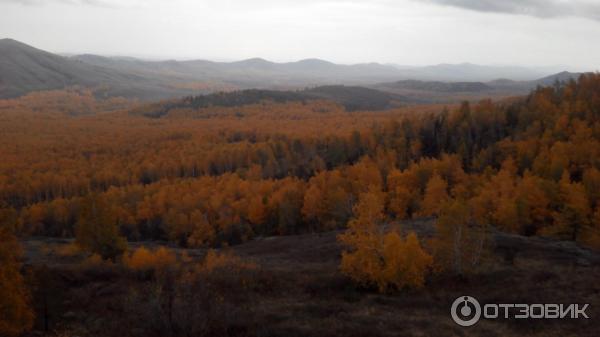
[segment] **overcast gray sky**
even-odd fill
[[[93,53],[105,55],[127,55],[154,58],[233,60],[260,57],[276,61],[289,61],[307,58],[320,58],[341,63],[376,62],[414,65],[469,62],[483,64],[546,65],[566,65],[572,70],[599,70],[600,64],[600,0],[256,0],[0,0],[0,37],[10,37],[49,51],[65,53]]]

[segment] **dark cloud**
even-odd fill
[[[505,13],[531,16],[543,18],[560,17],[569,16],[582,17],[600,21],[600,5],[597,1],[587,0],[425,0],[431,3],[462,8],[482,12]]]

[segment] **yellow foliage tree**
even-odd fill
[[[414,169],[401,171],[394,168],[389,174],[387,178],[387,186],[389,198],[389,210],[394,213],[398,219],[410,218],[418,208],[421,199],[419,181]],[[411,168],[417,168],[414,164]]]
[[[81,206],[82,210],[75,228],[77,244],[82,248],[93,254],[98,254],[105,259],[114,259],[125,251],[127,247],[126,239],[119,235],[115,214],[108,203],[105,199],[96,195],[90,195],[83,201]]]
[[[493,216],[496,225],[500,228],[505,231],[516,233],[519,232],[520,228],[519,215],[515,198],[501,197],[496,200],[496,209]]]
[[[264,223],[266,219],[267,213],[266,207],[263,201],[264,196],[258,195],[251,199],[248,208],[248,218],[251,223],[255,225],[259,225]]]
[[[422,209],[421,214],[425,216],[434,216],[438,214],[441,209],[442,205],[448,200],[448,196],[447,191],[448,185],[446,181],[438,174],[434,174],[428,182],[426,186],[424,197],[422,205]]]
[[[349,276],[354,280],[359,283],[367,285],[377,280],[381,272],[383,266],[382,255],[383,235],[380,228],[380,223],[384,219],[383,208],[383,204],[377,193],[372,192],[368,192],[361,195],[359,202],[354,208],[355,218],[349,222],[347,231],[339,236],[340,242],[350,247],[352,251],[345,251],[342,255],[341,269],[343,273]]]
[[[215,243],[216,238],[216,234],[215,230],[208,220],[205,214],[197,210],[192,213],[191,217],[191,221],[193,224],[193,229],[187,241],[187,245],[194,248],[201,247],[207,245],[211,245]]]
[[[358,283],[365,286],[377,286],[380,292],[384,292],[391,288],[400,289],[406,287],[417,288],[423,286],[426,273],[433,262],[431,256],[424,251],[419,244],[416,234],[412,233],[404,241],[398,232],[393,231],[386,234],[382,228],[381,223],[384,219],[382,197],[378,192],[370,191],[361,195],[359,202],[354,208],[355,218],[350,221],[348,230],[339,236],[338,240],[351,249],[342,253],[341,271]]]
[[[136,271],[149,270],[152,268],[153,255],[151,251],[144,247],[140,247],[133,252],[130,256],[125,256],[123,259],[123,263],[129,268]]]
[[[175,265],[177,261],[176,255],[168,249],[164,247],[161,247],[153,252],[144,247],[141,247],[137,249],[129,256],[124,257],[123,262],[126,266],[132,270],[143,273],[150,272],[157,272],[168,268]]]
[[[311,185],[305,193],[304,197],[304,201],[302,209],[302,214],[306,221],[315,221],[320,213],[320,208],[319,203],[322,197],[321,190],[315,185]]]
[[[20,271],[19,255],[21,251],[18,243],[16,239],[9,229],[4,226],[0,225],[0,331],[0,336],[17,336],[31,328],[33,321],[34,315],[29,304],[30,295]]]
[[[519,232],[521,227],[519,216],[516,204],[516,183],[515,179],[516,171],[516,167],[511,157],[503,162],[501,171],[492,179],[491,184],[487,186],[487,188],[493,190],[495,194],[495,200],[496,208],[492,216],[494,223],[499,227],[504,230],[512,232]]]
[[[592,213],[583,183],[571,183],[569,172],[565,169],[559,183],[560,193],[560,197],[563,204],[560,210],[554,213],[554,224],[540,232],[545,235],[553,236],[558,238],[576,241],[580,241],[582,237],[582,230],[590,225],[590,220]]]
[[[383,251],[384,266],[379,279],[379,289],[384,290],[391,286],[400,289],[405,287],[414,288],[419,288],[423,287],[426,275],[432,265],[433,261],[433,257],[423,250],[420,244],[417,236],[414,232],[410,232],[404,241],[398,232],[391,232],[385,235]]]
[[[411,205],[413,194],[406,187],[402,186],[397,186],[394,190],[389,193],[389,200],[388,209],[400,220],[408,218],[409,214],[409,209]]]
[[[521,207],[521,223],[526,226],[524,229],[527,234],[535,233],[541,228],[548,223],[551,216],[550,205],[550,199],[546,193],[542,188],[542,180],[538,177],[532,175],[526,171],[518,187],[518,200]]]

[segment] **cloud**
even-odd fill
[[[600,4],[593,0],[424,0],[436,4],[461,8],[480,12],[503,13],[532,16],[542,18],[566,17],[567,16],[581,17],[590,19],[600,21]]]
[[[57,4],[78,5],[82,5],[102,7],[113,7],[117,4],[114,2],[102,0],[0,0],[0,3],[14,3],[29,6],[37,6],[49,4],[54,4],[59,3]]]
[[[412,0],[414,2],[429,3],[481,12],[515,14],[543,18],[570,17],[580,17],[600,21],[600,4],[598,0]],[[221,2],[204,2],[208,6],[225,5],[229,7],[242,9],[291,8],[304,7],[314,5],[364,6],[373,7],[381,7],[391,9],[403,8],[403,4],[410,0],[305,0],[301,1],[293,0],[230,0]],[[25,5],[39,6],[53,4],[60,4],[105,7],[143,7],[156,5],[161,0],[0,0],[0,3],[15,3]],[[193,2],[197,0],[168,0],[172,2]]]

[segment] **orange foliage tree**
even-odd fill
[[[101,197],[95,195],[91,195],[86,198],[82,204],[82,210],[76,228],[76,242],[82,248],[94,254],[98,254],[105,259],[114,259],[122,254],[127,249],[125,239],[119,235],[117,224],[111,206]]]
[[[15,237],[8,228],[4,224],[0,223],[0,324],[0,335],[5,336],[18,336],[32,327],[34,314],[30,306],[30,293],[26,286],[21,272],[20,255],[20,247]]]
[[[358,203],[355,208],[355,218],[351,220],[347,231],[339,236],[339,240],[351,250],[342,253],[341,271],[358,283],[364,285],[376,285],[381,293],[393,288],[400,289],[407,287],[417,288],[423,286],[426,275],[432,263],[432,257],[422,249],[415,233],[411,233],[404,239],[396,230],[385,233],[381,223],[384,219],[382,198],[379,192],[371,191],[362,194]]]
[[[446,181],[438,174],[434,174],[428,182],[427,184],[423,201],[421,214],[426,216],[437,215],[439,212],[442,206],[448,199],[447,189],[448,187]]]

